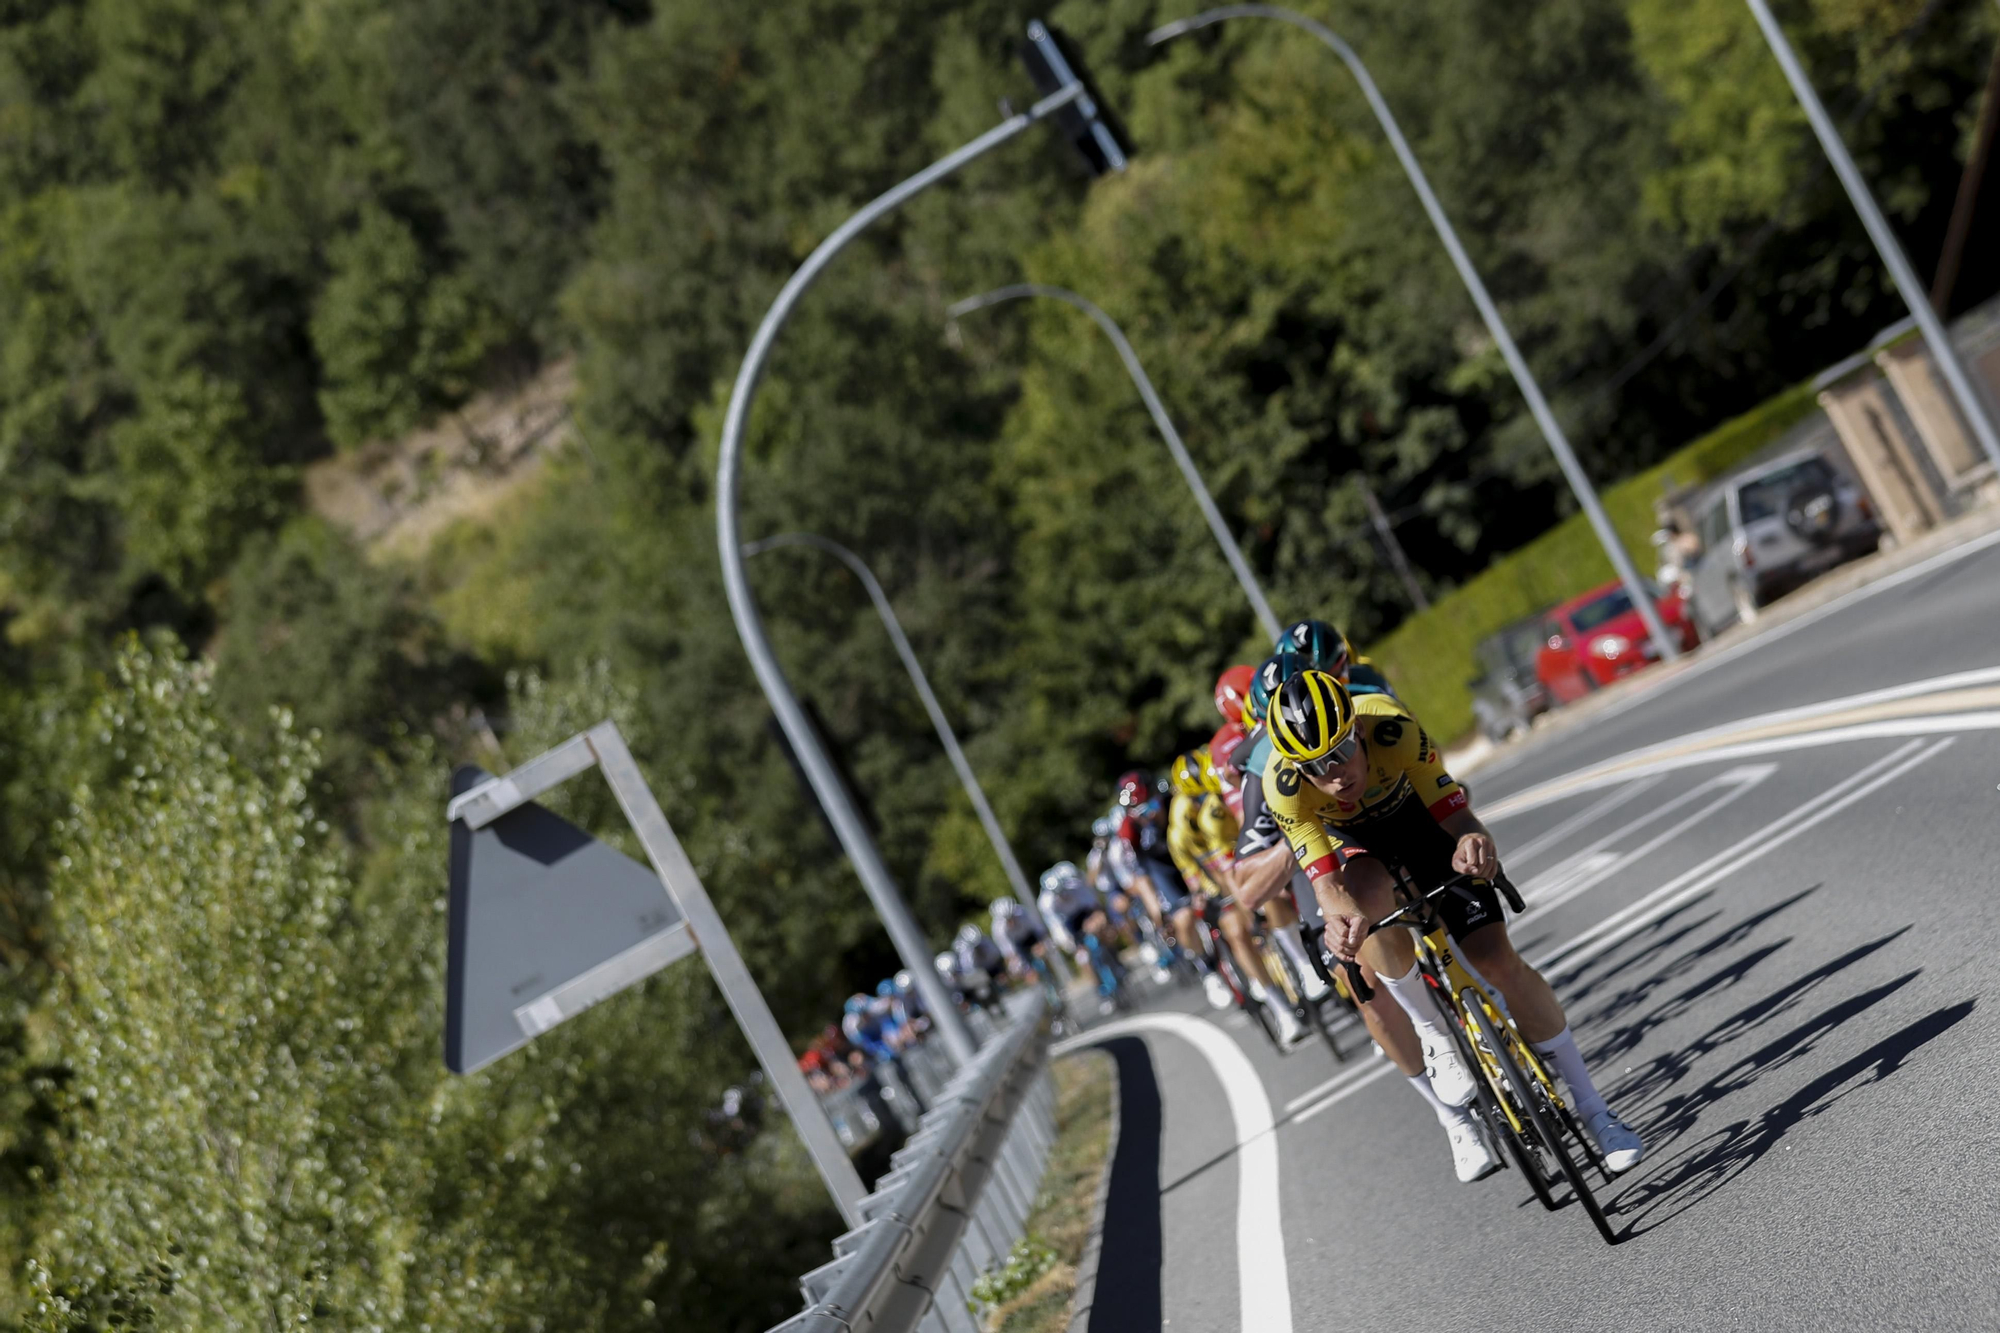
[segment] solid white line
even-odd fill
[[[1394,1064],[1382,1059],[1379,1064],[1323,1100],[1297,1113],[1293,1118],[1293,1123],[1303,1123],[1368,1085],[1392,1073],[1400,1072]]]
[[[1700,660],[1649,690],[1640,691],[1594,715],[1591,722],[1602,722],[1651,701],[1721,665],[1768,646],[1861,601],[1976,554],[2000,542],[2000,528],[1940,552],[1913,565],[1852,590],[1763,633]],[[1485,768],[1480,776],[1488,780],[1518,763],[1542,747],[1532,745]]]
[[[1292,1310],[1279,1200],[1280,1180],[1273,1111],[1262,1081],[1243,1050],[1215,1024],[1181,1013],[1154,1013],[1126,1017],[1084,1034],[1070,1045],[1138,1031],[1162,1032],[1186,1040],[1206,1059],[1226,1094],[1234,1122],[1239,1183],[1236,1233],[1239,1287],[1240,1327],[1246,1333],[1292,1333]]]
[[[1867,740],[1904,738],[1982,730],[2000,730],[2000,709],[1880,720],[1730,745],[1626,766],[1631,757],[1611,760],[1509,797],[1480,812],[1489,822],[1520,814],[1586,788],[1593,776],[1615,781],[1737,759],[1752,758]]]
[[[1517,864],[1560,842],[1579,828],[1587,826],[1619,806],[1657,785],[1664,778],[1657,776],[1632,782],[1533,839],[1510,850],[1510,863]]]
[[[1900,747],[1883,760],[1846,780],[1596,925],[1536,962],[1538,968],[1563,972],[1590,960],[1726,878],[1925,763],[1954,742],[1948,737],[1910,756],[1915,743]],[[1827,804],[1812,808],[1855,780],[1896,759],[1904,760]]]

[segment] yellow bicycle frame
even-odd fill
[[[1484,986],[1458,960],[1449,934],[1441,927],[1419,937],[1419,952],[1432,963],[1449,987],[1451,1004],[1484,1076],[1511,1128],[1521,1136],[1533,1138],[1518,1116],[1496,1056],[1486,1044],[1469,1015],[1469,999],[1482,1009],[1496,1032],[1512,1043],[1515,1062],[1540,1085],[1553,1107],[1564,1107],[1558,1088],[1538,1056]],[[1516,1095],[1527,1096],[1528,1089],[1520,1089]]]

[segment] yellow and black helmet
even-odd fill
[[[1271,702],[1266,717],[1270,738],[1277,753],[1315,776],[1348,761],[1359,738],[1355,729],[1356,712],[1348,690],[1335,676],[1319,670],[1305,670],[1285,681]]]
[[[1170,770],[1169,779],[1170,785],[1175,792],[1191,797],[1201,795],[1205,790],[1205,771],[1208,761],[1208,747],[1204,745],[1177,757]]]

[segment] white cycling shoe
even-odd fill
[[[1303,1040],[1306,1035],[1306,1030],[1290,1007],[1281,1003],[1266,1001],[1277,1020],[1281,1044],[1288,1048]]]
[[[1211,1007],[1219,1011],[1229,1009],[1234,1002],[1234,998],[1227,985],[1218,974],[1210,972],[1203,976],[1203,985],[1207,1000]]]
[[[1471,1183],[1500,1170],[1503,1164],[1493,1153],[1476,1125],[1468,1118],[1453,1121],[1445,1126],[1452,1152],[1457,1179],[1462,1183]]]
[[[1645,1150],[1643,1140],[1610,1109],[1606,1108],[1590,1118],[1583,1127],[1597,1147],[1608,1170],[1615,1174],[1628,1170],[1643,1158]]]
[[[1305,998],[1308,1002],[1317,1003],[1331,994],[1331,988],[1313,972],[1309,972],[1300,978]]]
[[[1472,1101],[1476,1090],[1474,1078],[1461,1059],[1455,1046],[1448,1035],[1440,1031],[1418,1030],[1427,1074],[1434,1093],[1446,1106],[1461,1107]]]

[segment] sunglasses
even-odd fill
[[[1351,734],[1325,754],[1315,759],[1296,761],[1296,766],[1308,776],[1320,778],[1331,776],[1334,772],[1351,761],[1358,749],[1360,737]]]

